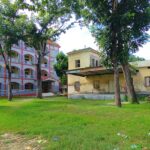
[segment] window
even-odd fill
[[[26,69],[25,71],[25,75],[32,75],[33,71],[29,69]]]
[[[28,75],[29,75],[29,70],[25,70],[25,74]]]
[[[25,61],[29,61],[30,59],[30,58],[27,54],[25,57]]]
[[[15,67],[13,67],[11,68],[12,74],[14,73],[18,73],[17,70],[17,68]]]
[[[148,87],[150,86],[150,76],[146,77],[145,78],[145,86]]]
[[[76,68],[80,67],[80,60],[75,60],[75,66]]]
[[[92,59],[92,67],[96,66],[95,65],[95,59]]]
[[[33,84],[31,83],[26,83],[25,85],[25,89],[28,90],[33,90]]]
[[[100,66],[98,64],[98,60],[96,60],[96,67]]]
[[[94,81],[93,84],[93,88],[95,89],[99,89],[100,87],[99,81]]]
[[[13,82],[11,84],[11,88],[14,90],[18,90],[19,88],[19,83]]]
[[[77,81],[74,83],[74,87],[75,91],[80,91],[80,83],[81,82]]]

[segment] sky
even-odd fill
[[[70,51],[84,48],[90,47],[94,49],[98,50],[98,46],[96,44],[94,39],[91,35],[91,34],[86,27],[85,27],[81,29],[79,25],[76,25],[76,26],[72,28],[67,31],[66,32],[66,33],[61,35],[58,40],[59,41],[57,41],[60,46],[62,47],[59,49],[65,53],[70,52]],[[134,55],[140,56],[138,57],[142,57],[148,60],[150,60],[150,42],[146,43],[148,44],[143,45],[142,49],[141,47],[140,50]],[[150,30],[148,33],[150,34]]]

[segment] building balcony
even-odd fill
[[[23,62],[27,65],[33,65],[33,61],[25,61]]]
[[[20,78],[20,74],[15,74],[13,73],[11,74],[12,78]]]
[[[42,64],[41,66],[45,68],[49,67],[48,66],[48,64]]]
[[[50,77],[46,76],[41,76],[42,81],[43,80],[46,80]]]
[[[45,68],[49,67],[48,66],[48,58],[44,57],[42,60],[42,65],[41,66]]]
[[[34,77],[34,75],[30,74],[31,75],[25,74],[25,78],[29,79],[33,79]]]
[[[15,44],[14,44],[12,48],[20,49],[20,46]]]
[[[0,77],[4,77],[4,73],[2,72],[0,72]]]
[[[17,57],[15,58],[11,58],[11,62],[14,63],[20,63],[20,59]]]
[[[28,47],[27,46],[25,50],[29,51],[34,52],[34,48]]]

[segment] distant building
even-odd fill
[[[28,96],[32,95],[36,95],[37,85],[37,71],[36,73],[37,55],[35,49],[26,46],[24,42],[19,40],[18,45],[13,45],[12,49],[13,55],[11,59],[12,68],[12,82],[11,80],[12,91],[13,95],[28,95]],[[49,40],[47,44],[47,49],[48,53],[47,54],[42,61],[42,87],[43,93],[51,92],[55,92],[54,93],[59,91],[59,79],[57,76],[53,66],[56,62],[56,57],[59,51],[60,46],[56,43],[53,42]],[[8,85],[7,87],[8,81],[8,74],[5,66],[4,61],[2,56],[0,56],[0,96],[5,96],[7,95]]]
[[[68,97],[71,98],[81,98],[100,99],[113,99],[114,97],[114,83],[113,70],[111,69],[107,69],[104,67],[100,65],[100,59],[99,52],[91,48],[87,48],[79,50],[75,50],[73,51],[68,53],[68,59],[69,67],[67,72],[68,76]],[[145,60],[147,61],[142,61],[131,63],[136,69],[135,68],[135,73],[132,75],[135,88],[136,92],[142,94],[150,94],[150,60]],[[126,93],[126,86],[125,81],[122,70],[120,68],[120,80],[121,92],[122,94]]]

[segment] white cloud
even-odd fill
[[[66,53],[75,49],[81,49],[86,47],[90,47],[94,49],[98,49],[98,47],[94,41],[95,41],[88,29],[85,27],[81,29],[77,24],[74,28],[72,28],[66,32],[67,33],[61,35],[58,41],[58,43],[59,43],[61,47],[60,50],[64,52],[65,53]],[[150,42],[146,43],[148,44],[143,45],[142,49],[141,47],[140,50],[134,55],[140,56],[138,57],[142,57],[146,59],[150,59]],[[150,35],[150,30],[149,33]]]
[[[149,59],[150,61],[150,42],[149,42],[146,44],[141,48],[140,49],[136,54],[137,56],[142,57],[146,59]]]
[[[76,27],[72,28],[66,32],[67,33],[61,35],[58,41],[58,43],[59,43],[61,47],[60,50],[66,53],[75,49],[81,49],[86,47],[90,47],[94,49],[98,49],[98,48],[95,43],[94,40],[94,39],[91,35],[91,34],[88,30],[88,29],[84,27],[84,28],[81,29],[79,26],[74,26]]]

